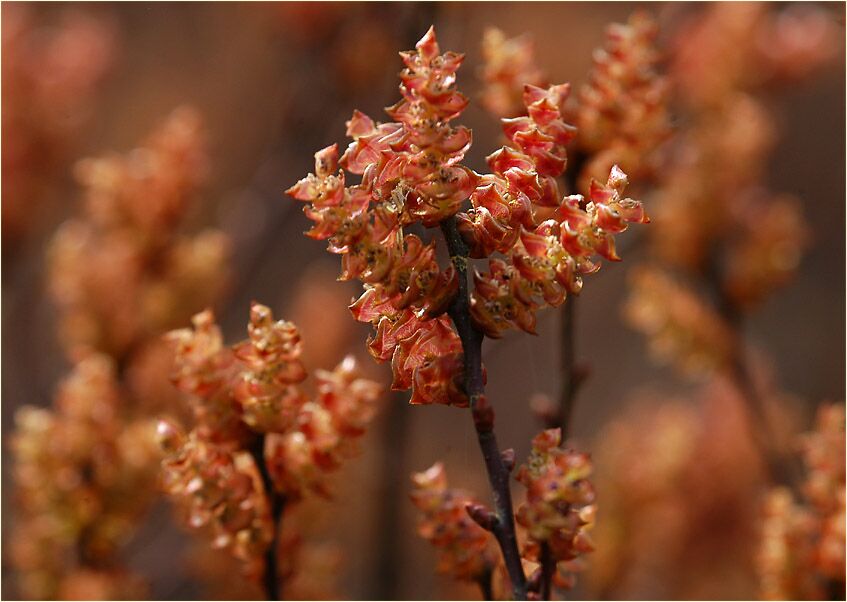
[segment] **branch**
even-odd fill
[[[476,580],[480,588],[483,600],[489,601],[494,599],[492,579],[493,575],[493,570],[489,566]]]
[[[265,434],[257,436],[249,451],[259,471],[270,509],[273,528],[273,536],[265,555],[265,568],[263,586],[268,600],[282,600],[282,585],[279,573],[279,562],[278,557],[279,537],[286,500],[284,496],[276,492],[264,458]]]
[[[451,216],[440,223],[450,256],[458,275],[459,290],[448,311],[462,342],[465,366],[464,383],[465,392],[468,396],[479,445],[482,452],[494,500],[496,520],[491,529],[500,547],[512,585],[514,598],[518,600],[527,600],[527,587],[517,544],[509,481],[509,471],[501,455],[494,431],[494,412],[485,399],[481,351],[483,335],[473,324],[471,319],[468,284],[468,250],[458,231],[455,217]]]
[[[717,254],[713,251],[704,276],[714,300],[716,310],[730,330],[733,339],[732,352],[728,373],[731,382],[741,396],[747,408],[752,438],[761,455],[770,478],[775,483],[784,485],[797,490],[798,477],[797,466],[776,444],[776,438],[769,420],[765,404],[752,377],[745,355],[742,311],[726,293],[722,287],[723,278]]]

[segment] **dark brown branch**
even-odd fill
[[[493,579],[493,571],[491,567],[488,567],[477,579],[476,581],[480,588],[483,600],[489,601],[494,599],[492,577]]]
[[[257,436],[249,450],[260,474],[270,510],[273,527],[273,536],[265,555],[265,569],[263,583],[263,587],[268,600],[282,600],[282,584],[279,572],[279,564],[278,553],[281,525],[286,501],[284,496],[276,492],[268,470],[264,455],[265,437],[264,434]]]
[[[496,518],[492,531],[500,547],[511,582],[515,599],[527,600],[527,587],[517,544],[509,481],[510,473],[501,455],[494,431],[494,412],[485,399],[481,352],[483,335],[471,321],[468,285],[468,250],[458,231],[455,217],[450,217],[440,223],[452,261],[458,275],[459,291],[448,311],[462,342],[465,362],[464,387],[468,397],[479,444],[484,460],[493,494]]]

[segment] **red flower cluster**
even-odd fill
[[[459,579],[472,581],[482,579],[493,570],[497,562],[488,533],[469,516],[466,508],[476,503],[469,494],[461,490],[449,488],[443,464],[439,462],[423,472],[414,474],[412,478],[415,486],[411,499],[422,514],[418,529],[418,534],[436,547],[439,553],[438,570],[450,574]]]
[[[302,384],[308,375],[300,362],[301,344],[298,330],[292,323],[273,319],[270,309],[257,303],[252,304],[247,340],[227,348],[209,310],[194,316],[194,329],[177,330],[168,335],[176,350],[175,385],[192,396],[195,424],[187,436],[174,426],[163,421],[160,426],[162,444],[169,456],[163,464],[165,489],[185,506],[190,527],[212,526],[215,546],[230,549],[243,563],[247,573],[256,578],[260,573],[263,552],[272,540],[273,525],[268,513],[270,492],[259,476],[257,462],[261,461],[276,492],[290,502],[298,500],[311,491],[328,496],[326,475],[355,452],[354,440],[363,434],[374,413],[380,385],[359,377],[354,359],[348,356],[334,371],[315,371],[316,393],[310,396]],[[257,455],[253,448],[263,444]]]
[[[403,99],[387,111],[396,122],[377,123],[357,110],[348,124],[348,134],[354,139],[339,162],[351,173],[363,175],[361,184],[345,188],[345,173],[340,170],[336,144],[316,153],[316,170],[287,191],[294,198],[312,203],[304,211],[316,224],[307,235],[329,241],[329,251],[342,255],[343,279],[359,278],[367,285],[364,295],[350,308],[358,321],[371,322],[378,331],[368,344],[372,354],[381,361],[392,359],[395,389],[414,388],[412,403],[468,404],[458,386],[461,381],[461,343],[448,319],[437,317],[444,313],[459,285],[452,266],[442,271],[436,260],[434,243],[426,244],[416,235],[402,233],[402,227],[418,222],[430,226],[456,213],[476,185],[477,175],[459,164],[471,142],[470,130],[449,124],[467,106],[467,99],[455,90],[455,75],[463,56],[451,53],[441,55],[432,28],[411,52],[401,53],[407,68],[401,74]]]
[[[192,431],[186,437],[181,430],[170,423],[162,421],[159,426],[159,435],[162,448],[168,455],[162,464],[162,486],[165,492],[175,498],[188,525],[195,529],[209,529],[213,548],[229,550],[240,561],[245,575],[254,579],[260,578],[264,569],[263,554],[273,539],[273,524],[256,465],[248,452],[219,445],[200,436],[198,431]]]
[[[551,219],[546,220],[531,230],[521,227],[518,243],[514,246],[508,262],[498,259],[489,259],[489,274],[474,273],[475,287],[471,302],[471,310],[476,323],[488,336],[499,337],[504,330],[514,326],[534,334],[536,309],[545,306],[560,306],[568,293],[579,293],[582,287],[582,275],[595,272],[601,267],[592,260],[596,254],[613,261],[620,260],[615,251],[614,234],[624,231],[629,223],[649,223],[648,219],[640,202],[622,196],[627,184],[626,176],[614,166],[605,186],[592,180],[588,202],[580,195],[566,196]]]
[[[592,471],[592,464],[586,454],[560,448],[561,429],[550,429],[541,433],[532,440],[532,452],[527,464],[521,466],[516,477],[527,489],[526,501],[517,509],[516,516],[518,524],[527,529],[528,541],[521,552],[526,559],[537,562],[541,561],[541,546],[546,543],[558,568],[554,578],[554,584],[563,588],[573,587],[572,571],[583,570],[577,559],[594,550],[589,533],[596,513],[594,489],[588,479]]]
[[[556,179],[566,166],[566,148],[576,131],[562,119],[562,108],[570,86],[524,87],[523,100],[527,116],[503,120],[503,127],[510,144],[487,157],[492,174],[479,175],[460,164],[472,141],[469,129],[450,125],[467,105],[467,99],[454,88],[462,56],[449,52],[441,55],[431,28],[412,52],[400,53],[407,68],[401,74],[401,101],[386,111],[395,122],[377,123],[357,110],[347,125],[353,141],[339,160],[335,144],[316,153],[316,170],[287,191],[293,198],[311,203],[304,212],[316,225],[306,234],[329,242],[329,251],[342,255],[343,279],[358,278],[365,283],[365,294],[350,307],[357,320],[372,323],[378,332],[369,342],[370,352],[380,361],[392,360],[395,389],[413,388],[412,403],[469,404],[460,386],[462,379],[461,343],[450,321],[443,316],[459,287],[454,267],[439,268],[434,242],[426,244],[415,234],[404,234],[401,228],[417,223],[431,227],[454,217],[472,258],[485,258],[497,252],[507,255],[507,261],[491,259],[489,274],[477,274],[471,302],[472,316],[478,328],[493,338],[512,325],[533,332],[537,307],[561,304],[567,292],[579,292],[582,274],[595,271],[594,254],[615,260],[613,235],[626,229],[627,222],[648,222],[639,202],[622,197],[627,177],[615,167],[606,185],[591,183],[588,201],[577,195],[562,199]],[[339,164],[352,174],[362,174],[361,184],[347,187]],[[467,213],[457,213],[466,198],[472,204]]]

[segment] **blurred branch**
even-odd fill
[[[264,449],[265,445],[265,435],[260,435],[255,440],[250,449],[250,453],[253,458],[261,477],[266,498],[269,506],[273,528],[273,536],[265,555],[265,570],[263,582],[263,587],[268,600],[282,600],[282,593],[283,585],[279,570],[278,548],[282,520],[286,501],[284,496],[280,495],[276,490],[271,479],[265,459]]]

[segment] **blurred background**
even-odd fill
[[[79,158],[129,152],[178,107],[191,104],[201,115],[209,150],[207,176],[183,227],[190,231],[217,227],[229,238],[229,272],[214,306],[227,341],[243,339],[250,301],[258,300],[302,328],[308,368],[333,366],[348,352],[358,356],[371,376],[388,384],[390,367],[373,363],[363,346],[370,329],[351,320],[347,307],[359,285],[335,280],[339,263],[317,242],[301,235],[309,226],[300,207],[282,192],[313,168],[313,152],[334,142],[345,143],[345,123],[355,107],[374,117],[397,99],[398,50],[410,48],[433,23],[442,47],[467,54],[458,85],[473,101],[460,120],[474,131],[474,143],[465,164],[482,172],[485,156],[502,143],[496,119],[479,105],[482,35],[487,26],[498,26],[508,37],[528,32],[535,41],[536,61],[553,82],[584,83],[607,26],[642,8],[659,20],[661,44],[679,21],[707,8],[694,3],[443,3],[3,3],[3,227],[2,268],[3,598],[19,596],[6,543],[16,515],[9,441],[17,408],[25,404],[48,407],[69,364],[60,339],[56,305],[48,293],[47,248],[59,225],[82,212],[83,194],[73,169]],[[767,164],[767,186],[799,197],[812,236],[793,280],[748,317],[744,332],[770,378],[791,401],[800,430],[807,429],[820,402],[844,400],[845,366],[844,204],[845,194],[844,5],[821,5],[835,32],[833,56],[811,75],[760,99],[773,114],[779,137]],[[335,544],[340,553],[336,595],[348,599],[476,597],[476,592],[434,573],[435,552],[415,534],[415,509],[408,501],[409,474],[444,460],[452,483],[487,500],[487,485],[469,415],[451,407],[406,405],[403,394],[386,395],[378,419],[362,441],[362,454],[334,477],[335,500],[311,502],[303,522],[311,540]],[[651,360],[644,338],[622,319],[629,270],[643,261],[646,248],[633,244],[621,264],[607,265],[587,283],[579,305],[576,353],[592,369],[574,412],[573,441],[595,454],[615,436],[614,420],[633,415],[630,403],[678,399],[684,407],[702,386]],[[484,347],[489,399],[496,410],[499,443],[525,457],[539,425],[530,412],[530,400],[538,394],[559,395],[558,311],[540,312],[537,337],[514,331]],[[231,594],[209,588],[212,559],[196,559],[197,538],[177,525],[165,500],[158,500],[123,552],[129,565],[149,581],[151,599],[197,599]],[[572,598],[747,598],[755,595],[755,575],[748,565],[724,581],[719,570],[720,545],[698,557],[698,586],[671,585],[644,568],[642,577],[612,585],[608,575],[581,578]],[[661,533],[672,519],[658,512],[649,530]],[[660,539],[643,543],[645,556],[664,545]],[[722,535],[733,542],[732,525]]]

